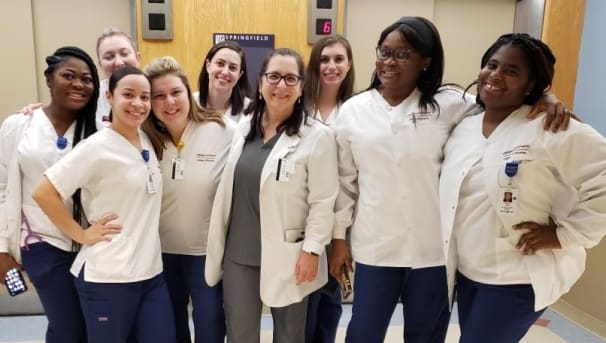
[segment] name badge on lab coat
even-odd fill
[[[290,179],[290,175],[291,177],[294,173],[294,162],[290,161],[285,158],[280,158],[278,161],[277,171],[276,176],[276,181],[283,182],[288,182]]]
[[[157,174],[159,174],[148,164],[146,164],[147,178],[147,190],[149,194],[153,194],[158,192],[159,187]]]
[[[518,197],[518,190],[514,188],[505,187],[501,187],[499,190],[498,206],[500,214],[515,215],[516,213]]]
[[[173,180],[184,180],[185,161],[183,159],[179,158],[173,158],[172,163],[172,174],[171,176]]]

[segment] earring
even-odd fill
[[[301,99],[300,95],[297,100],[297,104],[300,104],[301,100]]]
[[[261,101],[263,100],[261,93],[259,93],[258,100]]]
[[[424,66],[423,71],[427,71],[427,67],[425,67]]]

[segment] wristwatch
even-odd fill
[[[306,252],[314,256],[318,257],[319,255],[316,253],[312,251],[307,251],[303,250]]]

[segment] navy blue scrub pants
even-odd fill
[[[204,278],[206,256],[197,256],[162,253],[164,272],[172,303],[178,343],[192,343],[189,327],[188,312],[188,304],[191,299],[193,309],[192,314],[194,326],[196,343],[224,343],[226,331],[225,322],[225,316],[223,307],[222,284],[220,283],[213,287],[208,286]]]
[[[404,319],[404,342],[409,343],[444,343],[450,317],[445,266],[415,269],[404,267],[387,267],[373,266],[356,263],[354,282],[354,297],[351,320],[347,329],[346,343],[379,343],[383,342],[393,313],[398,301],[402,300]]]
[[[341,292],[338,283],[336,289],[329,290],[324,287],[310,294],[308,301],[308,308],[306,326],[306,343],[334,343],[336,338],[337,329],[342,312],[341,299]]]
[[[534,307],[535,296],[531,285],[527,284],[511,285],[492,285],[476,282],[457,272],[457,302],[461,334],[460,343],[490,342],[495,343],[517,343],[527,332],[532,324],[538,319],[545,309],[535,312]]]
[[[88,343],[120,343],[128,341],[175,343],[176,337],[172,308],[164,276],[160,274],[150,279],[136,282],[124,283],[99,283],[83,281],[84,272],[81,272],[75,282],[85,319],[88,338]]]
[[[86,342],[86,328],[80,305],[79,299],[74,284],[74,279],[69,270],[77,253],[64,251],[44,242],[29,244],[29,251],[22,249],[22,263],[39,296],[48,320],[48,324],[45,342],[50,343],[67,343]]]

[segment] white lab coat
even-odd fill
[[[281,307],[301,301],[305,296],[319,288],[327,282],[327,263],[325,253],[325,245],[330,241],[334,218],[333,208],[338,189],[337,157],[334,137],[329,128],[310,118],[310,125],[302,124],[298,135],[289,136],[282,134],[271,151],[262,169],[259,199],[261,236],[260,298],[269,307]],[[242,119],[238,126],[217,192],[210,223],[205,271],[206,282],[212,286],[218,283],[222,276],[222,265],[227,231],[229,227],[230,212],[232,200],[234,171],[242,150],[246,136],[250,129],[251,115]],[[313,281],[296,285],[295,272],[296,262],[303,251],[313,252],[321,256],[317,276]],[[279,158],[286,158],[294,172],[286,183],[275,180]],[[305,230],[303,242],[291,243],[286,241],[287,230]]]
[[[3,122],[0,131],[0,232],[0,252],[7,252],[14,257],[17,262],[21,264],[20,240],[21,242],[21,207],[22,205],[21,178],[18,158],[17,147],[27,127],[31,121],[32,116],[26,116],[21,114],[17,114],[9,117]]]
[[[526,221],[546,224],[551,216],[557,224],[557,235],[563,249],[551,250],[539,250],[533,255],[522,256],[523,261],[535,294],[535,309],[539,310],[553,303],[575,283],[584,271],[585,259],[585,249],[597,245],[606,232],[606,140],[588,125],[572,121],[568,130],[554,134],[543,129],[543,115],[530,122],[526,117],[531,107],[523,106],[508,116],[495,130],[487,140],[481,136],[483,114],[466,118],[455,129],[445,147],[445,159],[440,180],[440,204],[442,223],[442,242],[447,261],[448,284],[452,300],[457,260],[457,243],[466,236],[459,236],[454,244],[452,239],[456,214],[463,217],[467,214],[457,212],[461,184],[474,163],[482,163],[483,184],[493,209],[487,216],[491,216],[504,237],[497,237],[495,243],[496,259],[500,265],[508,263],[507,259],[501,258],[507,253],[511,253],[523,232],[513,230],[511,226]],[[505,162],[520,161],[518,172],[511,180],[511,186],[518,190],[517,210],[512,215],[500,212],[500,192],[503,182]]]
[[[374,266],[406,267],[419,268],[442,266],[445,262],[440,241],[440,227],[438,189],[438,181],[443,154],[442,149],[453,127],[466,115],[477,107],[473,100],[464,101],[462,92],[452,89],[444,89],[434,96],[440,107],[423,111],[419,108],[420,91],[416,89],[398,105],[390,106],[378,91],[373,89],[352,97],[341,106],[334,128],[338,145],[339,173],[341,188],[336,204],[336,223],[333,237],[344,239],[346,230],[351,226],[351,238],[352,254],[355,261]]]

